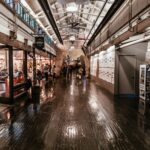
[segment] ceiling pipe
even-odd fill
[[[49,21],[58,39],[61,44],[63,44],[63,40],[62,39],[60,33],[56,24],[55,20],[51,11],[48,3],[47,0],[38,0],[38,1],[42,8],[47,17],[47,18]]]
[[[136,44],[150,40],[150,35],[148,36],[147,36],[143,38],[137,40],[124,44],[121,45],[116,47],[116,49],[118,49],[122,48]]]
[[[118,10],[125,0],[115,0],[115,1],[109,10],[104,18],[95,31],[90,39],[87,44],[87,46],[89,46],[95,38],[100,32],[102,29],[108,22],[111,18],[116,12]]]
[[[84,43],[84,45],[86,41],[90,35],[92,31],[96,24],[96,23],[101,15],[103,10],[106,5],[108,1],[109,0],[106,0],[104,4],[103,5],[103,6],[100,11],[96,19],[96,20],[93,25],[87,37],[87,38]]]

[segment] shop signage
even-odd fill
[[[35,38],[35,47],[39,49],[43,49],[44,47],[44,36],[38,36],[36,37]]]

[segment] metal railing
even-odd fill
[[[41,33],[42,32],[44,35],[45,33],[45,42],[50,45],[52,41],[51,39],[44,31],[40,26],[36,20],[21,3],[22,2],[19,2],[15,3],[15,0],[3,0],[5,4],[17,14],[17,16],[19,16],[30,28],[34,30],[35,34],[38,34],[39,29]]]

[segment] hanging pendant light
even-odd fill
[[[69,12],[74,12],[78,11],[78,5],[74,2],[70,2],[72,3],[67,3],[66,6],[66,11]]]

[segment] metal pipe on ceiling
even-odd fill
[[[86,41],[90,35],[92,31],[95,26],[97,21],[101,15],[101,13],[102,13],[104,8],[106,5],[108,1],[109,0],[106,0],[104,4],[103,5],[103,6],[100,11],[96,19],[96,20],[93,25],[87,37],[87,38],[84,43],[84,45]]]
[[[47,18],[49,21],[49,22],[51,25],[57,37],[61,44],[63,44],[63,40],[62,39],[59,31],[54,18],[48,3],[47,0],[38,0],[38,1],[42,8],[47,17]]]
[[[87,46],[89,46],[95,38],[100,32],[102,29],[108,22],[111,18],[116,12],[118,10],[125,0],[115,0],[114,4],[111,6],[111,7],[102,21],[99,25],[97,29],[95,31],[90,39],[87,44]]]
[[[150,40],[150,35],[148,36],[147,36],[137,40],[124,44],[121,45],[116,47],[116,49],[118,49],[130,46],[136,44]]]

